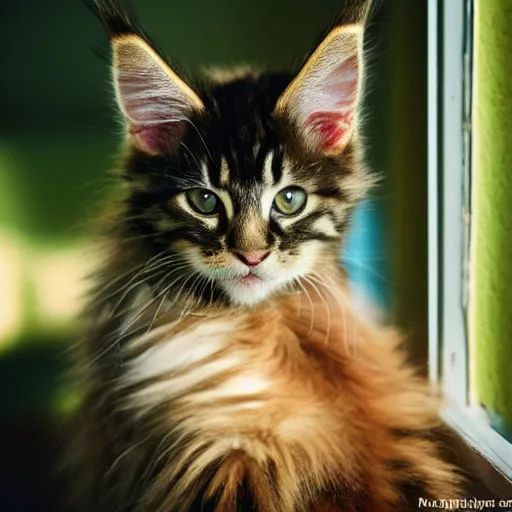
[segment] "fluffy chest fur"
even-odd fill
[[[92,480],[100,500],[89,506],[110,510],[120,502],[126,511],[180,512],[202,510],[225,512],[253,510],[273,512],[378,511],[411,510],[410,489],[416,487],[422,496],[454,495],[456,477],[451,466],[442,461],[429,432],[438,426],[437,401],[426,385],[407,365],[395,332],[366,325],[349,306],[342,286],[336,294],[317,286],[319,294],[305,287],[304,293],[279,298],[259,308],[237,312],[227,309],[198,309],[181,319],[166,321],[124,344],[122,364],[111,378],[107,395],[103,389],[104,376],[91,388],[83,410],[87,419],[82,440],[89,460],[96,458]]]
[[[343,473],[347,479],[354,478],[357,454],[351,441],[353,437],[348,419],[355,411],[350,402],[337,400],[338,388],[335,375],[326,375],[320,364],[320,356],[286,320],[290,306],[276,303],[274,309],[265,307],[260,312],[215,315],[210,319],[201,315],[176,326],[163,325],[147,335],[133,341],[125,349],[127,363],[119,383],[119,391],[123,396],[123,406],[144,421],[157,411],[157,430],[165,431],[176,447],[170,451],[172,470],[166,471],[165,479],[176,484],[165,500],[168,504],[188,502],[196,485],[213,466],[217,469],[205,495],[212,497],[220,493],[221,501],[230,511],[244,478],[250,480],[269,510],[295,510],[309,488],[330,485],[332,475]],[[340,466],[338,454],[341,448],[346,465]]]

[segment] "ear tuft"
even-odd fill
[[[128,131],[136,145],[141,149],[151,154],[156,154],[172,150],[182,137],[186,128],[186,123],[192,112],[204,109],[203,104],[197,94],[185,84],[183,80],[176,75],[146,41],[133,34],[116,36],[112,41],[113,51],[113,74],[118,104],[128,123]]]
[[[279,99],[275,109],[276,115],[290,117],[302,136],[304,142],[310,149],[327,153],[339,153],[344,149],[350,140],[356,127],[362,77],[362,27],[357,25],[338,27],[331,31],[315,51]]]

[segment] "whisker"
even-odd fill
[[[129,222],[135,220],[147,219],[149,218],[147,214],[145,213],[139,213],[141,214],[136,214],[128,216],[129,215],[122,215],[115,219],[115,222],[111,222],[109,225],[110,228],[114,228],[117,226],[122,225],[120,226],[125,225]]]
[[[155,234],[151,233],[143,234],[144,235],[139,234],[135,236],[128,237],[124,237],[119,234],[117,230],[110,230],[105,234],[103,235],[97,243],[99,245],[105,245],[110,247],[114,244],[117,246],[131,244],[136,241],[143,240],[150,238],[155,238]],[[112,237],[115,239],[113,243]]]
[[[157,318],[161,308],[167,298],[170,291],[170,287],[167,287],[168,292],[164,294],[157,308],[156,309],[152,319],[149,326],[146,331],[146,335],[150,333],[153,327],[154,323]]]
[[[314,272],[307,277],[312,280],[316,282],[321,286],[325,288],[327,292],[329,292],[334,299],[338,305],[343,316],[343,326],[344,336],[343,338],[345,345],[346,350],[349,351],[349,345],[347,334],[347,326],[346,309],[338,296],[331,285],[324,280],[322,280],[320,275]]]
[[[163,275],[166,271],[166,269],[162,269],[157,272],[153,272],[149,275],[135,284],[140,288],[147,284],[149,289],[150,285],[150,278],[156,278]],[[128,302],[128,304],[122,309],[117,309],[115,314],[110,317],[116,319],[124,317],[133,307],[133,303]],[[161,284],[165,279],[163,276],[156,285]]]
[[[198,275],[196,279],[193,283],[190,288],[190,297],[194,299],[195,299],[196,304],[200,301],[200,297],[197,297],[198,291],[199,293],[199,288],[201,284],[204,280],[205,279],[203,275],[198,273]],[[187,307],[188,302],[188,300],[186,305]]]
[[[184,289],[189,280],[194,277],[194,273],[191,274],[191,275],[187,277],[187,278],[181,286],[178,292],[176,300],[178,300],[181,295],[181,293]],[[186,313],[186,306],[188,303],[188,299],[187,302],[184,307],[182,311],[178,320],[178,323],[182,321]]]
[[[101,297],[101,301],[96,304],[101,304],[113,296],[119,293],[135,279],[144,271],[148,268],[148,270],[152,268],[152,264],[153,264],[160,254],[157,254],[149,260],[123,273],[112,280],[104,286],[99,290],[94,293],[94,295],[102,295],[114,284],[131,273],[137,271],[133,277],[124,285],[120,288],[115,290],[111,293],[106,296]],[[149,268],[148,265],[151,265]]]
[[[152,272],[153,274],[157,273],[159,269],[161,269],[166,266],[170,263],[165,259],[155,261],[150,267],[145,267],[134,276],[130,280],[125,286],[125,290],[123,294],[116,304],[111,313],[113,315],[119,306],[130,292],[130,291],[144,283],[148,279],[146,278],[131,285],[136,278],[145,273]],[[110,296],[120,293],[121,290],[114,292]]]
[[[204,304],[204,294],[206,289],[208,285],[208,277],[204,275],[198,286],[198,293],[200,299]],[[199,287],[200,285],[201,287],[200,289]]]
[[[212,306],[214,298],[214,288],[215,282],[213,278],[214,277],[208,277],[208,282],[210,285],[210,295],[209,306]]]
[[[130,446],[120,455],[116,458],[110,467],[105,473],[103,476],[104,480],[105,479],[110,475],[122,459],[124,458],[130,453],[138,447],[143,444],[150,439],[151,436],[146,436],[146,437]]]
[[[305,276],[303,276],[303,277],[313,288],[317,293],[320,299],[323,303],[326,308],[328,316],[328,323],[327,327],[326,340],[325,344],[328,345],[329,343],[330,338],[331,322],[331,315],[330,308],[327,301],[325,299],[315,284],[311,281]]]
[[[356,266],[368,272],[369,272],[377,277],[387,284],[391,285],[391,282],[383,276],[370,267],[361,263],[360,261],[353,258],[347,257],[343,257],[343,260]]]
[[[191,120],[187,119],[186,121],[194,128],[202,142],[204,147],[210,158],[210,160],[214,161],[213,160],[213,158],[209,150],[203,137],[200,132],[196,126]]]
[[[145,266],[149,263],[147,261],[139,264],[134,267],[129,269],[108,282],[99,289],[94,290],[94,294],[103,294],[107,289],[111,287],[111,285],[117,282],[126,276],[140,268]],[[159,255],[155,255],[152,259],[153,260]]]
[[[180,141],[180,145],[184,147],[184,149],[188,152],[194,161],[196,165],[198,170],[202,172],[201,166],[199,163],[199,162],[191,150],[186,146],[184,142]]]
[[[314,305],[312,300],[307,290],[303,285],[300,280],[300,278],[296,278],[295,280],[304,292],[309,301],[310,305],[311,316],[310,323],[310,327],[307,336],[310,337],[313,331],[314,327],[314,320],[315,316],[314,311]]]
[[[321,283],[331,294],[338,303],[342,311],[344,326],[344,335],[345,347],[350,357],[355,358],[357,349],[356,320],[357,316],[352,308],[348,308],[342,303],[339,296],[331,285],[324,280],[321,280],[323,276],[313,271],[311,278],[316,279],[316,281]],[[352,315],[354,321],[350,322],[352,333],[351,337],[348,337],[347,326],[347,309],[348,309],[348,313]],[[351,354],[351,347],[353,348],[353,352]],[[314,274],[318,279],[313,277]]]
[[[114,341],[101,350],[99,352],[95,357],[93,357],[90,364],[94,363],[97,361],[123,340],[141,331],[142,327],[136,327],[135,329],[127,330],[140,319],[144,313],[162,294],[162,292],[150,301],[142,306],[137,312],[132,320],[120,330],[117,330],[109,334],[104,341],[108,341],[114,338]],[[171,289],[174,284],[186,276],[180,275],[168,286],[164,288],[164,292]],[[170,273],[167,274],[166,278],[168,277],[178,270],[182,268],[181,266],[179,269],[175,269]]]
[[[141,317],[146,310],[167,291],[171,289],[174,284],[181,278],[185,276],[178,276],[171,284],[166,287],[151,300],[142,307],[138,312],[134,318],[121,330],[120,335],[123,335],[130,326],[137,322]],[[166,279],[171,275],[180,270],[189,266],[187,263],[176,268],[171,272],[167,274],[162,278],[157,285],[157,287]]]
[[[170,437],[176,436],[176,432],[172,430],[166,434],[158,444],[156,448],[153,452],[153,455],[147,466],[146,470],[144,472],[141,476],[140,480],[144,482],[151,476],[153,470],[172,450],[173,446],[175,446],[176,440],[168,447],[164,450],[160,451],[161,447],[167,442]],[[180,435],[176,437],[181,441]]]

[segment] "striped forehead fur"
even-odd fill
[[[305,188],[311,195],[319,197],[318,206],[344,210],[354,204],[366,190],[370,181],[362,163],[356,141],[337,158],[306,154],[287,141],[272,115],[275,100],[284,89],[289,79],[282,75],[266,75],[256,78],[252,77],[238,78],[235,82],[211,86],[204,100],[206,108],[215,114],[201,124],[202,117],[191,121],[200,133],[191,128],[182,142],[182,151],[168,156],[149,156],[135,149],[127,158],[125,176],[135,184],[129,201],[132,211],[140,220],[134,227],[146,229],[144,215],[147,207],[166,200],[184,189],[196,187],[213,189],[222,200],[229,220],[239,215],[251,197],[260,194],[261,212],[269,212],[273,199],[266,191],[278,192],[280,186],[294,185]],[[230,228],[230,222],[220,222],[218,237],[225,235]],[[144,190],[138,190],[136,175],[145,175]],[[272,222],[269,226],[270,234],[278,234],[280,227],[279,222]],[[186,222],[182,212],[172,210],[172,215]],[[199,233],[195,240],[202,239],[199,226],[190,226]],[[297,241],[304,240],[305,232],[303,228]],[[163,205],[162,216],[170,215]],[[211,232],[206,238],[212,239]]]

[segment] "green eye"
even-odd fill
[[[217,196],[212,192],[206,189],[193,189],[186,191],[186,196],[189,203],[192,208],[197,212],[204,215],[212,215],[218,213],[219,204],[219,200]]]
[[[286,215],[293,215],[299,213],[305,206],[307,199],[307,194],[303,189],[296,187],[289,187],[281,191],[275,196],[273,206],[279,213]]]

